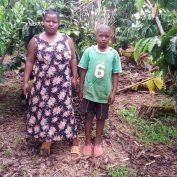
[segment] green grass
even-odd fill
[[[123,166],[125,165],[115,168],[110,168],[108,174],[110,175],[108,176],[115,177],[128,177],[128,170],[127,166]]]
[[[108,120],[107,121],[106,119],[105,124],[103,131],[103,136],[106,138],[110,137],[109,136],[109,132],[110,128]]]
[[[172,98],[167,98],[163,99],[160,103],[161,106],[172,106],[176,103],[175,102]]]
[[[177,127],[174,127],[173,121],[176,119],[174,115],[172,115],[161,117],[151,120],[144,119],[137,116],[137,111],[135,107],[131,107],[130,109],[123,109],[118,111],[118,114],[121,119],[126,121],[134,130],[135,131],[135,135],[140,139],[140,141],[146,144],[160,143],[165,144],[172,144],[176,142],[177,140]],[[170,121],[172,122],[170,126]]]
[[[13,153],[12,149],[10,147],[7,147],[6,151],[5,149],[5,155],[8,157],[12,157]]]
[[[14,138],[15,143],[18,145],[23,143],[24,139],[25,138],[21,135],[16,135]]]
[[[109,138],[109,132],[110,128],[108,120],[106,120],[105,123],[103,131],[103,137],[108,138]],[[92,137],[95,137],[96,133],[96,122],[94,122],[92,130]]]

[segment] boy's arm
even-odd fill
[[[116,100],[115,99],[117,88],[119,77],[119,73],[113,73],[112,76],[112,91],[110,95],[108,100],[108,104],[114,104],[112,103]]]
[[[80,76],[79,89],[79,99],[82,100],[83,98],[83,89],[84,83],[86,72],[88,70],[81,68],[79,69],[81,69]]]
[[[71,38],[69,37],[68,36],[68,41],[71,51],[71,65],[72,79],[72,84],[76,89],[77,84],[77,80],[78,76],[77,71],[77,61],[76,57],[74,44]]]
[[[27,49],[27,59],[25,65],[24,75],[23,82],[23,92],[25,96],[26,94],[26,97],[29,93],[29,83],[28,83],[33,67],[35,60],[35,49],[36,47],[35,40],[36,39],[32,38],[29,43]]]

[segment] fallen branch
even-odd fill
[[[135,83],[135,84],[130,85],[124,88],[117,91],[116,94],[121,93],[119,92],[125,91],[133,87],[135,87],[139,85],[144,83],[145,82],[153,79],[155,77],[150,77],[152,78],[149,78],[140,82]]]
[[[154,161],[156,160],[154,160],[150,162],[145,164],[145,167],[150,165],[156,162]]]
[[[140,144],[136,141],[133,142],[138,146],[141,147],[144,146]]]
[[[109,143],[110,142],[112,150],[115,152],[116,152],[115,148],[114,148],[112,143],[110,139]]]
[[[162,79],[159,77],[151,77],[149,78],[144,80],[128,86],[124,88],[117,91],[116,94],[117,94],[122,91],[126,91],[126,90],[134,87],[135,88],[142,85],[142,86],[146,85],[146,89],[147,87],[150,93],[154,93],[155,92],[154,89],[157,88],[160,90],[162,89],[163,83]],[[159,68],[157,67],[156,67],[152,69],[151,72],[156,70]]]
[[[131,139],[133,138],[129,135],[125,133],[118,129],[116,129],[119,133],[123,135],[124,136],[120,136],[125,139],[126,138]],[[118,133],[115,134],[119,137],[120,137]]]
[[[138,115],[140,117],[146,117],[150,118],[155,117],[161,114],[166,113],[174,113],[175,115],[175,110],[174,106],[168,106],[152,105],[142,105],[139,110]]]

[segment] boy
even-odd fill
[[[95,157],[101,156],[103,153],[103,149],[101,145],[101,138],[103,131],[105,121],[108,117],[108,112],[109,106],[114,102],[115,98],[118,81],[119,73],[122,71],[120,59],[116,50],[108,46],[109,42],[111,39],[111,29],[107,25],[99,25],[96,31],[96,36],[97,44],[96,46],[92,46],[86,49],[82,57],[78,66],[81,68],[80,79],[80,85],[79,96],[82,101],[80,108],[81,112],[85,113],[85,144],[82,151],[83,155],[90,156],[92,155],[92,151]],[[96,115],[96,136],[95,141],[93,146],[91,142],[91,134],[93,119]]]

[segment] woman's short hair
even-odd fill
[[[43,18],[45,21],[45,19],[48,14],[56,14],[56,15],[58,19],[59,22],[60,20],[59,14],[56,9],[52,8],[48,8],[50,9],[46,9],[43,14]]]

